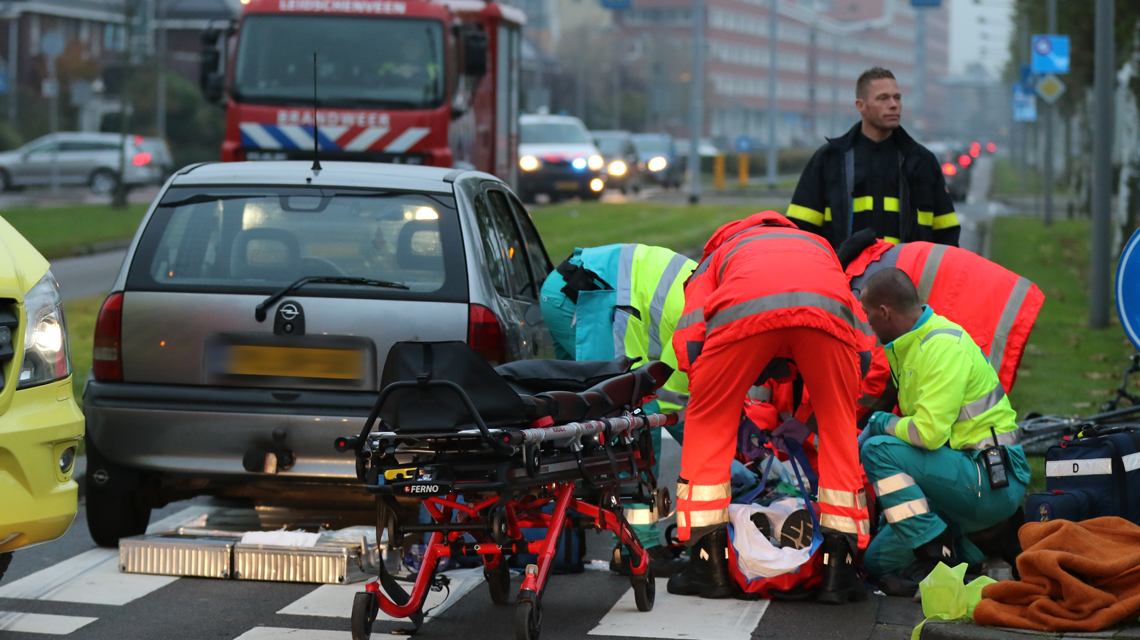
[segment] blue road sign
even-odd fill
[[[1062,74],[1070,73],[1070,40],[1069,36],[1049,35],[1035,35],[1032,37],[1031,68],[1032,72],[1044,75],[1049,73]]]
[[[734,147],[737,152],[743,153],[747,153],[753,150],[754,147],[752,138],[747,135],[739,135],[734,142]]]
[[[1038,84],[1042,77],[1042,74],[1033,73],[1029,64],[1023,64],[1020,68],[1020,82],[1024,92],[1031,93],[1035,93]]]
[[[1116,280],[1116,295],[1119,318],[1128,337],[1135,346],[1140,350],[1140,230],[1131,237],[1121,255]]]
[[[1013,89],[1013,97],[1012,102],[1014,114],[1014,120],[1018,122],[1034,122],[1037,120],[1036,95],[1033,89],[1028,90],[1019,84],[1014,84]]]
[[[934,8],[940,7],[942,3],[941,0],[911,0],[911,4],[913,7]]]

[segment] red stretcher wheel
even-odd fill
[[[500,557],[498,566],[494,569],[484,566],[483,570],[485,581],[487,582],[491,598],[494,604],[499,605],[511,604],[511,594],[510,590],[511,582],[511,577],[506,557]]]
[[[541,603],[536,603],[529,600],[520,600],[515,613],[515,634],[516,640],[538,640],[541,630],[542,614]]]

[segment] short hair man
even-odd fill
[[[992,366],[967,332],[921,303],[912,279],[903,271],[889,266],[867,278],[860,301],[868,321],[884,348],[898,391],[898,404],[902,417],[884,412],[874,412],[860,438],[860,457],[867,476],[874,484],[879,505],[888,523],[868,545],[863,563],[882,591],[890,595],[913,596],[921,582],[939,562],[977,564],[992,554],[1012,562],[1020,550],[1015,532],[1023,519],[1019,506],[1031,474],[1019,440],[1015,413]],[[999,447],[1005,482],[993,481],[983,458],[994,445]]]
[[[800,228],[827,237],[835,247],[861,229],[872,229],[877,237],[893,242],[928,241],[957,247],[960,228],[938,159],[927,149],[918,143],[901,127],[902,95],[893,74],[887,69],[875,67],[864,72],[856,83],[856,106],[863,119],[843,136],[831,139],[815,153],[803,171],[786,216]]]

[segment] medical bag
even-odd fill
[[[576,573],[581,573],[585,570],[586,556],[586,524],[576,521],[581,519],[569,518],[558,540],[558,546],[555,553],[552,569],[555,574]],[[530,564],[537,564],[537,555],[528,553],[512,555],[509,565],[513,568],[523,569]],[[548,531],[544,528],[522,528],[523,536],[530,540],[543,539]],[[549,513],[553,508],[548,507],[543,510]]]
[[[1118,427],[1099,427],[1090,425],[1084,428],[1078,435],[1064,440],[1061,444],[1049,448],[1046,454],[1046,495],[1034,494],[1027,502],[1026,515],[1028,520],[1033,521],[1039,518],[1043,507],[1051,519],[1088,518],[1115,516],[1140,524],[1140,432]]]

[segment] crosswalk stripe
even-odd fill
[[[277,612],[279,614],[345,618],[350,618],[355,594],[363,590],[363,584],[355,585],[323,585]],[[484,581],[481,568],[448,571],[445,575],[450,579],[449,591],[429,591],[423,610],[428,613],[425,620],[430,620],[440,615],[473,589]],[[406,620],[393,618],[381,611],[378,615],[377,620],[399,621]],[[410,586],[404,587],[410,591]]]
[[[14,612],[0,611],[0,631],[6,631],[55,635],[67,635],[98,619],[93,617],[69,616]]]
[[[351,640],[351,632],[269,627],[256,627],[239,636],[234,640]],[[404,638],[409,638],[409,636],[385,636],[393,639]]]
[[[694,596],[675,596],[666,591],[667,579],[656,579],[655,605],[652,612],[641,612],[637,610],[632,588],[625,593],[589,634],[594,635],[687,640],[749,640],[760,621],[769,604],[768,600],[751,601],[702,599]]]

